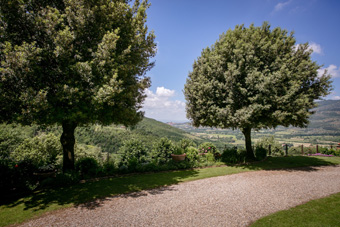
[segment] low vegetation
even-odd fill
[[[235,166],[225,166],[212,168],[194,169],[175,171],[154,173],[125,175],[97,180],[90,180],[83,183],[77,184],[70,186],[48,188],[36,191],[28,196],[19,198],[9,197],[5,200],[1,200],[0,213],[0,226],[4,226],[10,224],[22,222],[26,220],[40,215],[46,212],[66,207],[75,206],[86,206],[85,202],[96,201],[91,203],[99,206],[105,199],[105,197],[112,196],[119,194],[133,192],[165,186],[173,184],[212,177],[238,173],[247,171],[266,170],[291,168],[307,166],[315,166],[340,164],[340,157],[315,157],[293,156],[291,157],[270,157],[265,160],[266,161]]]
[[[295,227],[310,226],[339,226],[340,222],[340,216],[339,218],[340,208],[340,193],[338,193],[328,197],[308,202],[306,204],[300,205],[290,209],[281,211],[278,212],[260,219],[250,226],[255,227],[266,226],[285,227],[290,227],[297,226]]]

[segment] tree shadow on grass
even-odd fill
[[[14,207],[23,204],[24,206],[24,210],[28,210],[35,212],[49,208],[51,206],[55,206],[60,207],[66,205],[71,205],[88,209],[94,209],[100,206],[112,196],[133,197],[145,196],[149,195],[160,194],[166,191],[174,189],[170,185],[177,184],[189,177],[193,177],[197,176],[198,172],[197,170],[189,170],[185,171],[166,172],[147,174],[141,174],[111,178],[103,179],[96,181],[90,181],[85,183],[81,183],[68,187],[38,191],[25,198],[14,201],[7,201],[5,204],[6,207]],[[141,190],[154,189],[147,192],[149,193],[141,192]]]
[[[297,171],[307,171],[305,172],[317,171],[320,169],[316,167],[323,166],[327,166],[340,164],[336,162],[332,162],[331,159],[327,160],[318,158],[316,157],[300,156],[274,157],[269,156],[266,160],[258,162],[251,163],[240,166],[240,167],[244,169],[255,170],[274,170]]]

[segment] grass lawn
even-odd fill
[[[289,227],[294,226],[301,227],[334,226],[340,226],[340,193],[337,193],[325,198],[314,200],[287,210],[281,211],[278,212],[260,219],[253,224],[252,227],[266,226],[285,227]]]
[[[19,223],[47,212],[62,208],[73,206],[78,206],[86,202],[97,200],[92,205],[99,205],[107,197],[125,193],[140,191],[145,189],[149,189],[201,179],[249,171],[264,170],[280,169],[311,166],[330,165],[335,165],[340,164],[340,157],[311,157],[294,156],[290,157],[269,157],[266,161],[246,165],[236,166],[227,166],[199,169],[168,172],[141,174],[104,179],[97,181],[88,182],[68,187],[62,188],[37,191],[31,195],[26,197],[14,200],[0,202],[0,226],[4,226],[10,224]]]

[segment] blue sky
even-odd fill
[[[146,74],[151,77],[152,85],[146,92],[148,96],[144,104],[145,116],[163,121],[183,122],[187,121],[185,114],[185,102],[183,91],[187,76],[192,69],[193,62],[200,56],[202,49],[215,43],[221,34],[229,29],[234,29],[235,25],[243,24],[247,27],[253,23],[257,26],[261,26],[264,21],[268,21],[272,28],[280,27],[289,31],[294,31],[297,44],[308,42],[313,49],[312,59],[329,71],[333,77],[333,92],[325,99],[340,99],[340,41],[340,0],[282,0],[241,0],[237,1],[219,0],[149,0],[151,7],[147,10],[148,18],[147,24],[150,30],[154,30],[159,51],[154,59],[156,63],[155,67]]]

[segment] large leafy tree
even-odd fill
[[[38,124],[45,125],[58,124],[62,126],[63,132],[60,139],[63,149],[63,170],[74,169],[74,131],[77,126],[93,123],[107,124],[116,123],[131,125],[136,123],[142,118],[141,105],[145,97],[144,90],[150,83],[145,74],[154,64],[149,59],[155,55],[156,49],[153,32],[149,32],[146,23],[146,11],[149,6],[147,0],[140,2],[136,0],[133,4],[128,0],[38,0],[0,0],[0,108],[0,122],[15,122],[26,124]]]
[[[307,126],[309,117],[312,113],[311,109],[316,106],[315,100],[328,94],[331,87],[330,76],[325,72],[322,76],[318,76],[318,70],[321,66],[311,60],[311,52],[308,43],[297,46],[293,33],[288,34],[288,32],[278,27],[271,30],[270,25],[266,22],[260,27],[251,26],[247,28],[242,25],[221,35],[219,39],[214,45],[203,50],[200,57],[194,62],[193,69],[189,74],[184,91],[187,102],[187,117],[192,120],[194,126],[207,126],[214,127],[240,129],[244,135],[248,158],[254,159],[251,143],[251,129],[274,128],[280,125],[303,127]]]

